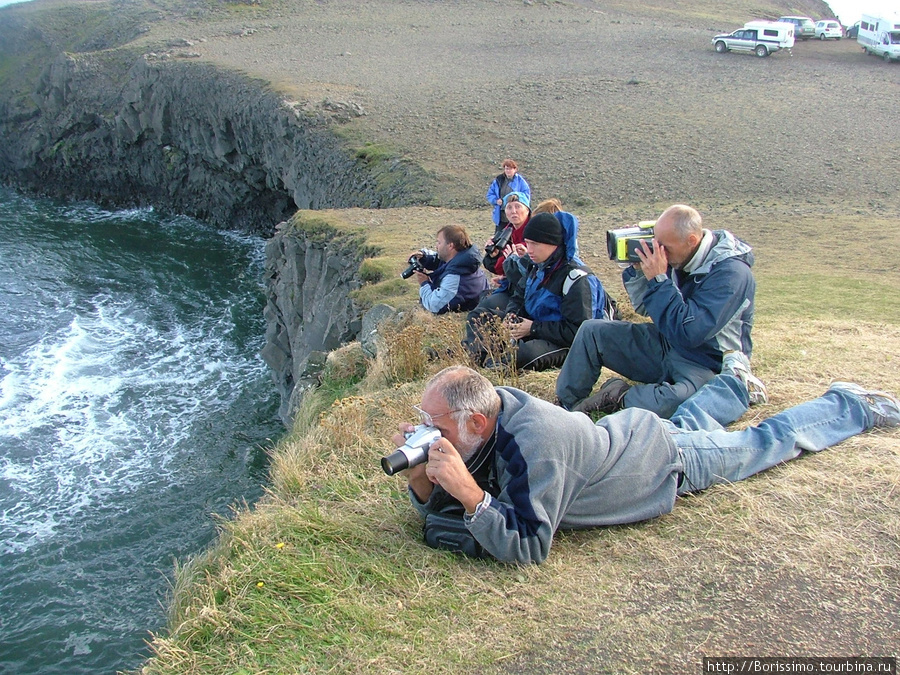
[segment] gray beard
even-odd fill
[[[468,461],[482,445],[483,439],[475,433],[471,433],[464,429],[458,429],[458,445],[457,450],[464,462]]]

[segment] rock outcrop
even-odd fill
[[[331,131],[338,118],[361,114],[359,107],[327,101],[317,106],[289,102],[262,83],[197,62],[165,59],[144,53],[125,68],[122,55],[61,53],[45,68],[31,97],[33,106],[0,99],[0,179],[38,193],[91,200],[104,205],[152,205],[167,211],[189,215],[218,226],[270,234],[275,224],[288,218],[297,209],[393,206],[424,200],[422,172],[402,161],[392,160],[374,164],[348,147]]]
[[[360,286],[359,267],[366,253],[363,236],[352,233],[343,233],[310,214],[298,214],[291,221],[281,224],[266,246],[265,280],[266,292],[266,343],[261,353],[270,368],[281,399],[279,414],[285,425],[289,427],[303,394],[317,384],[317,375],[325,361],[322,352],[331,350],[356,337],[361,327],[360,310],[352,298],[352,291]]]

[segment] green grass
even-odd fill
[[[388,346],[375,361],[362,358],[357,344],[334,353],[321,388],[305,398],[293,432],[272,451],[270,496],[221,525],[222,534],[214,550],[181,568],[170,629],[153,642],[158,656],[147,663],[143,673],[358,673],[653,672],[693,672],[703,654],[743,653],[768,643],[771,653],[869,653],[892,640],[900,591],[897,432],[866,435],[743,482],[680,500],[673,513],[642,524],[558,534],[546,564],[528,567],[469,560],[429,549],[421,541],[421,523],[407,501],[403,478],[385,476],[377,463],[393,446],[388,439],[419,398],[424,380],[456,357],[430,362],[423,347],[454,348],[463,319],[413,312],[391,330]],[[900,281],[897,271],[844,278],[823,261],[798,274],[792,256],[779,257],[767,241],[757,249],[767,263],[760,270],[754,365],[770,388],[771,403],[751,410],[741,424],[751,423],[782,408],[820,393],[831,379],[856,380],[900,391],[900,336],[893,290]],[[367,233],[382,246],[409,236],[409,229],[397,225],[409,217],[429,232],[433,226],[422,209],[388,215]],[[555,373],[520,374],[513,384],[550,399]],[[782,629],[804,635],[798,647],[778,641]],[[369,218],[366,213],[347,213],[351,225]],[[871,597],[871,602],[845,604],[846,597]],[[843,263],[859,271],[858,258],[846,256]],[[816,625],[806,632],[806,617]]]
[[[367,142],[364,146],[355,150],[354,154],[357,159],[361,160],[368,165],[372,165],[387,162],[395,159],[398,155],[396,151],[383,144]]]
[[[830,274],[826,271],[767,276],[760,285],[757,314],[775,314],[786,320],[797,318],[809,319],[841,319],[851,315],[859,321],[887,323],[893,325],[900,323],[900,282],[895,278],[860,272],[849,277],[844,274]]]

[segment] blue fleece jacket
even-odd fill
[[[677,478],[682,466],[675,444],[658,416],[643,409],[629,409],[603,418],[595,424],[583,413],[572,413],[513,388],[497,387],[503,405],[492,440],[497,488],[488,508],[464,522],[474,537],[493,557],[505,562],[542,562],[548,555],[557,528],[578,528],[629,523],[652,518],[671,511],[676,498]],[[424,517],[436,501],[447,497],[437,486],[427,502],[421,504],[410,489],[411,502]]]

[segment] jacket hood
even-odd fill
[[[573,260],[579,264],[584,264],[578,257],[578,249],[577,238],[579,227],[579,223],[577,217],[570,213],[563,211],[559,211],[554,214],[562,225],[564,232],[564,243],[566,252],[567,260]]]
[[[449,268],[452,268],[453,272],[459,274],[470,274],[475,272],[480,269],[482,259],[479,249],[475,245],[458,252],[447,264]]]
[[[754,264],[755,259],[750,246],[726,230],[714,230],[713,235],[717,239],[700,267],[694,271],[693,275],[707,274],[713,266],[728,258],[738,258],[750,267]]]

